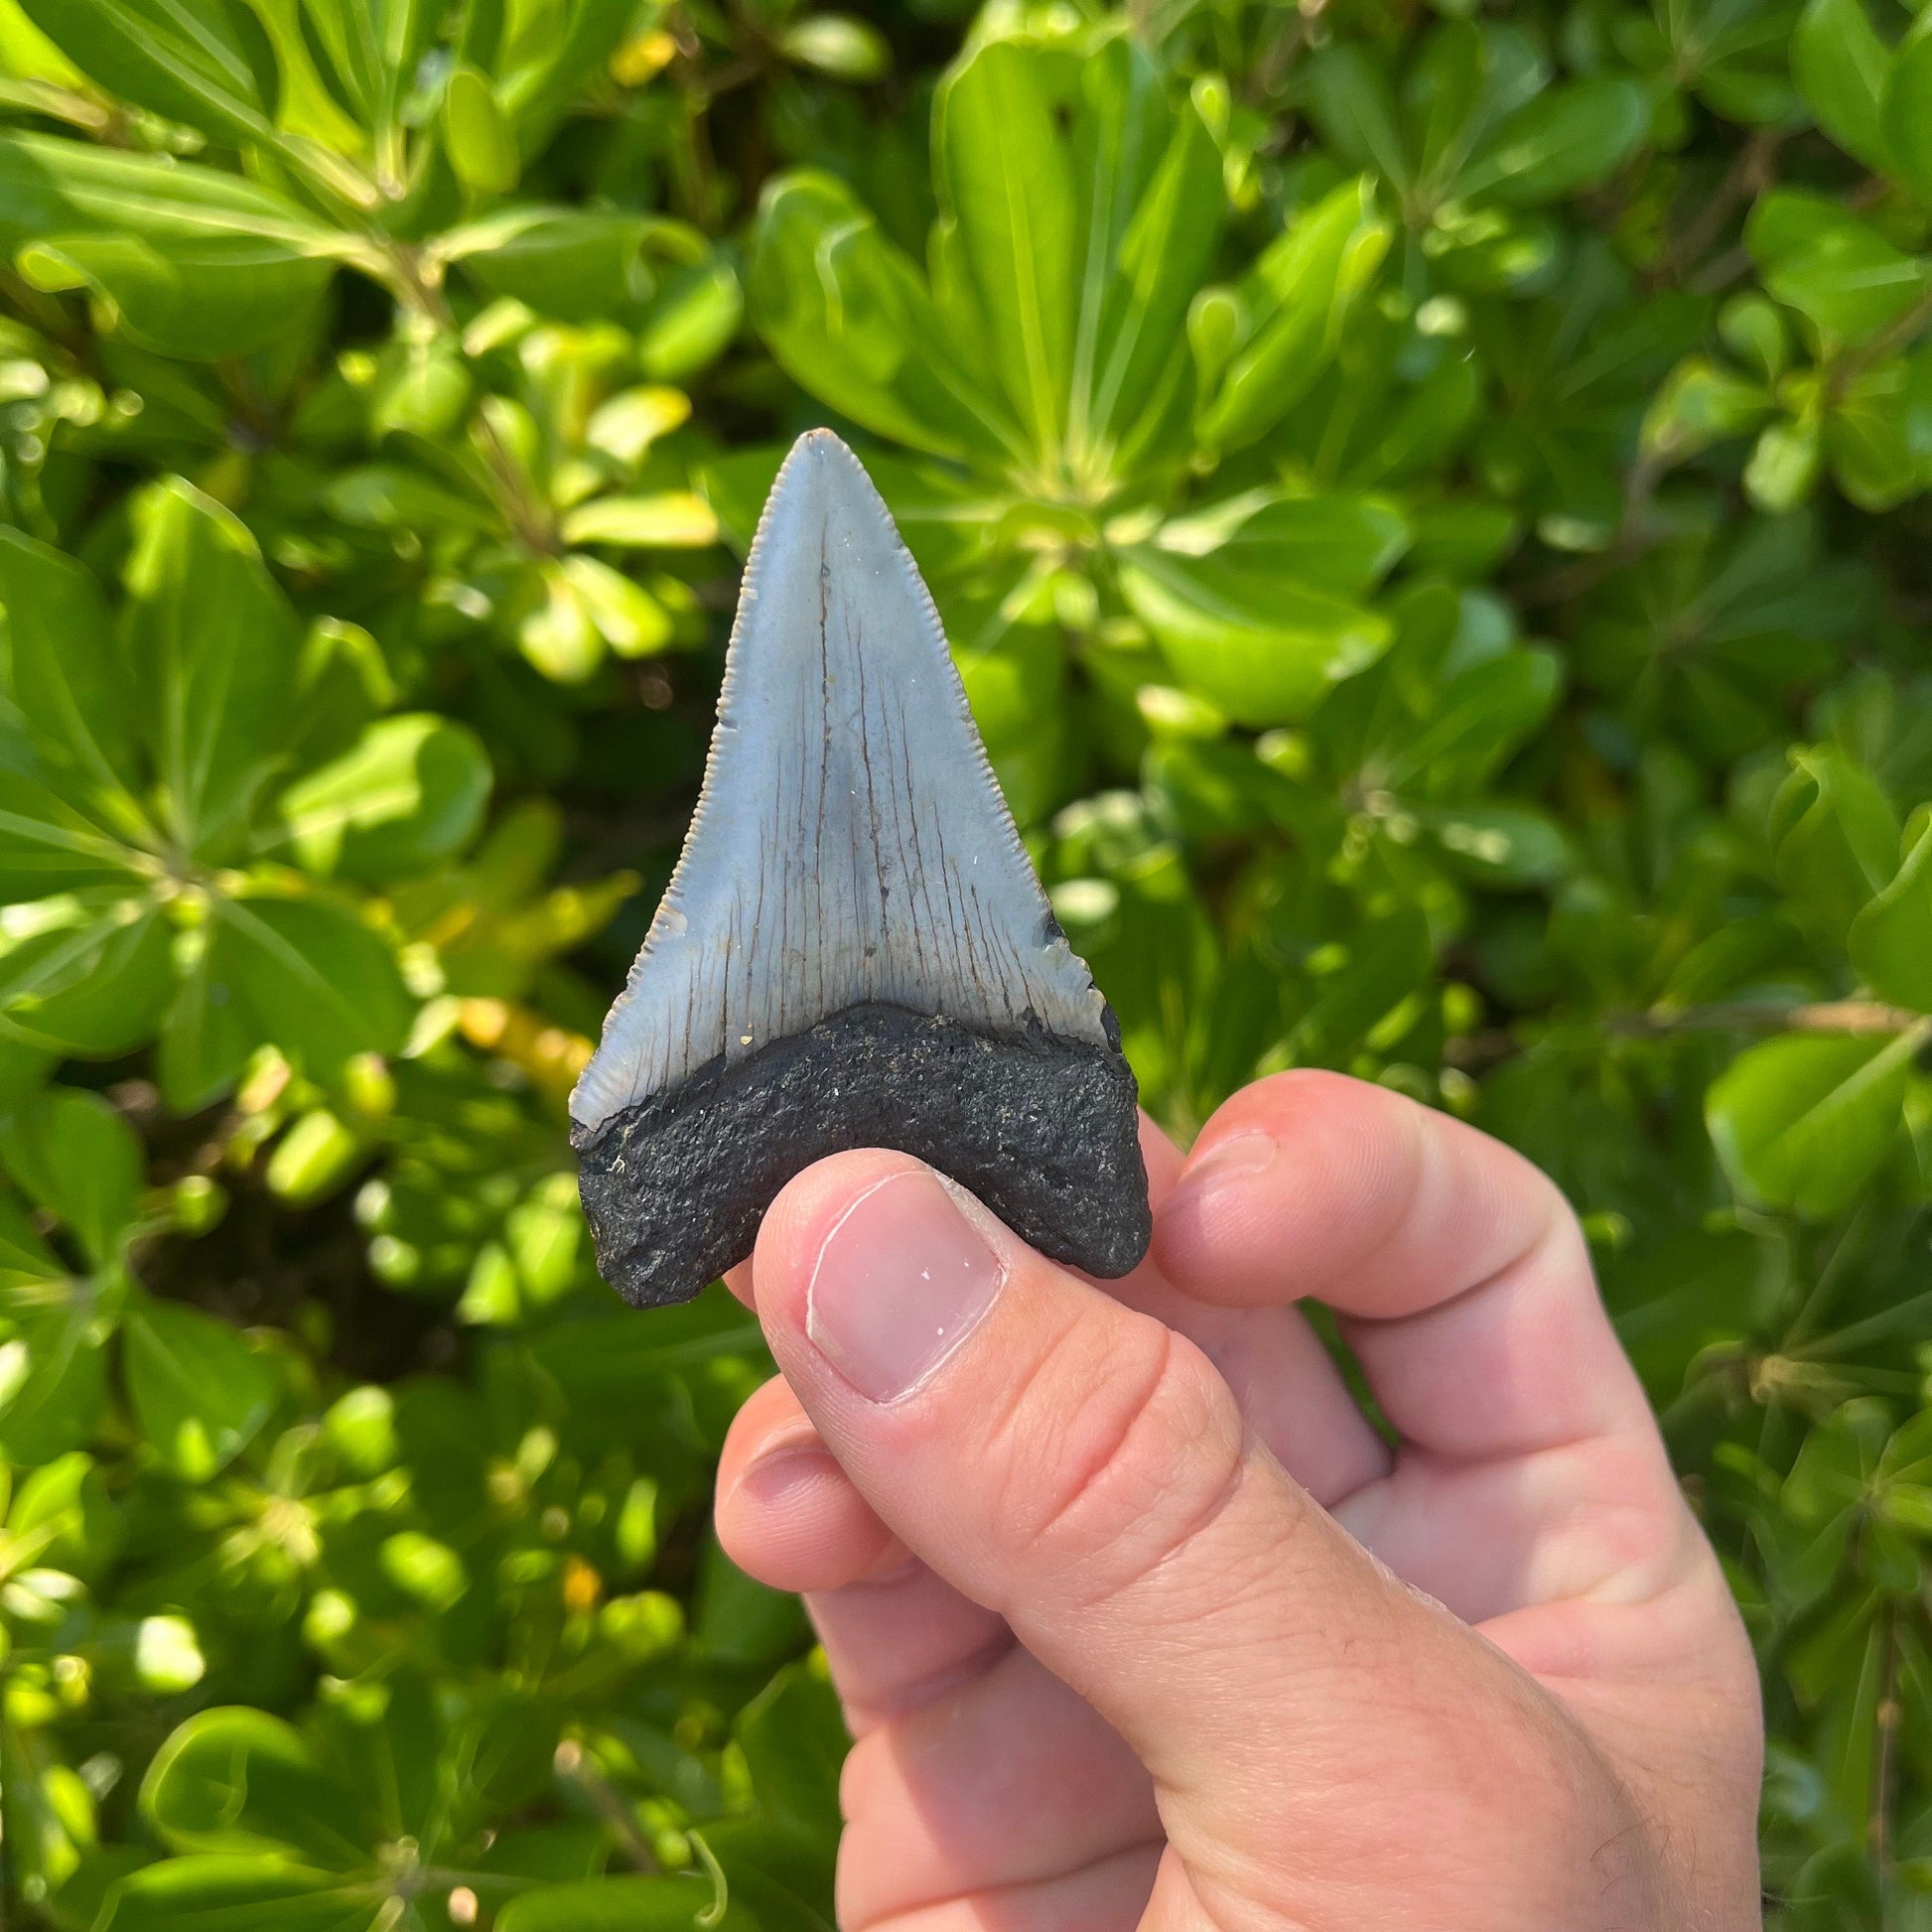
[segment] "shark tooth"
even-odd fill
[[[775,481],[749,556],[701,796],[676,871],[570,1105],[584,1202],[604,1278],[637,1307],[684,1301],[750,1252],[762,1211],[791,1174],[830,1153],[866,1145],[898,1148],[950,1174],[1046,1255],[1104,1277],[1127,1273],[1146,1252],[1151,1229],[1133,1080],[1112,1013],[1054,919],[984,754],[932,601],[879,494],[853,453],[829,431],[812,431],[794,445]]]

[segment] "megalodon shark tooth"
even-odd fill
[[[988,763],[932,601],[879,494],[851,450],[822,429],[799,439],[776,477],[748,559],[706,774],[678,867],[569,1106],[584,1202],[603,1277],[637,1307],[685,1301],[751,1250],[762,1212],[787,1178],[826,1154],[866,1145],[897,1148],[950,1174],[1046,1255],[1103,1277],[1125,1274],[1147,1251],[1151,1228],[1133,1078],[1112,1013],[1054,919]]]

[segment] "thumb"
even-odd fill
[[[1225,1381],[1192,1342],[1037,1256],[973,1199],[906,1156],[868,1151],[828,1159],[790,1183],[767,1212],[754,1257],[758,1310],[773,1354],[821,1435],[875,1510],[915,1554],[965,1594],[1005,1615],[1027,1648],[1098,1709],[1140,1754],[1162,1788],[1170,1835],[1185,1857],[1190,1796],[1215,1797],[1215,1825],[1201,1834],[1225,1844],[1229,1790],[1278,1791],[1285,1775],[1306,1791],[1345,1793],[1374,1763],[1341,1761],[1344,1753],[1417,1748],[1444,1686],[1508,1667],[1448,1614],[1410,1591],[1348,1538],[1248,1433]]]

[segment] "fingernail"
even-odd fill
[[[989,1310],[1004,1279],[1005,1267],[937,1178],[927,1172],[907,1170],[881,1182],[849,1206],[826,1237],[815,1262],[807,1292],[806,1331],[821,1353],[854,1388],[876,1404],[896,1402],[917,1389],[961,1343]]]
[[[1226,1182],[1256,1177],[1273,1165],[1279,1148],[1273,1136],[1255,1129],[1232,1134],[1190,1162],[1175,1190],[1175,1196],[1185,1196],[1190,1203],[1202,1201]]]
[[[787,1506],[809,1485],[838,1476],[838,1465],[828,1451],[815,1442],[786,1445],[767,1451],[749,1466],[740,1477],[737,1491],[762,1507],[776,1510]]]

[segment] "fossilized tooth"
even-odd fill
[[[955,1177],[1046,1255],[1107,1277],[1126,1273],[1145,1253],[1151,1231],[1133,1080],[1111,1012],[1055,921],[990,769],[930,597],[870,479],[842,441],[816,430],[794,445],[767,499],[748,562],[702,792],[678,866],[570,1106],[584,1201],[603,1276],[638,1307],[685,1300],[750,1251],[764,1207],[792,1173],[835,1150],[884,1145],[910,1153]]]

